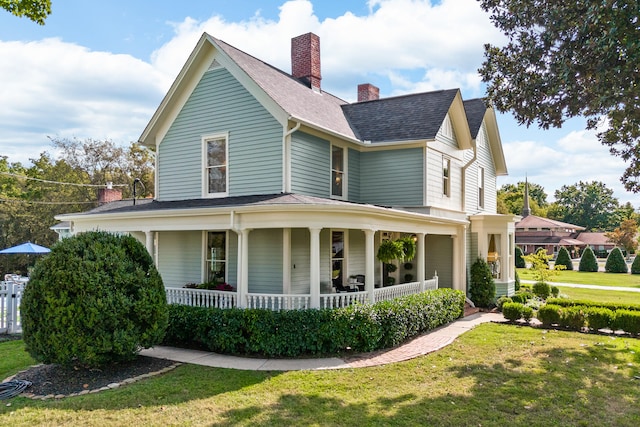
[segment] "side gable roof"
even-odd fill
[[[562,230],[568,229],[571,230],[580,231],[585,230],[585,227],[580,226],[537,216],[533,215],[528,215],[518,222],[515,225],[516,230],[528,228],[535,229]]]
[[[484,99],[479,98],[464,101],[464,106],[467,116],[469,128],[473,139],[477,139],[480,130],[483,123],[485,123],[489,141],[488,141],[496,171],[496,175],[507,175],[508,173],[495,113],[492,107],[487,104]]]
[[[447,114],[451,108],[455,108],[455,102],[459,92],[458,88],[431,92],[407,95],[376,100],[342,105],[342,109],[358,138],[364,141],[376,142],[430,140],[435,138]],[[467,131],[455,129],[462,134],[459,139],[465,139]]]

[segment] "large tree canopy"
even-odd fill
[[[498,213],[507,214],[521,215],[523,210],[524,200],[524,194],[525,182],[519,182],[516,184],[505,184],[497,191],[498,205]],[[529,191],[529,199],[531,213],[538,216],[546,216],[546,208],[548,204],[547,199],[547,195],[544,189],[540,184],[528,183]]]
[[[0,0],[0,7],[19,17],[25,17],[41,25],[44,25],[46,17],[51,13],[51,0]]]
[[[605,184],[597,181],[587,182],[580,182],[576,184],[562,187],[554,193],[556,201],[552,209],[549,209],[548,214],[550,218],[585,227],[588,231],[604,231],[613,230],[620,222],[620,208],[618,199],[613,196],[613,190],[607,188]]]
[[[621,178],[627,190],[640,192],[640,59],[640,2],[636,0],[605,0],[599,1],[587,0],[561,1],[539,0],[480,0],[482,8],[490,13],[492,22],[508,37],[508,43],[503,48],[485,44],[485,60],[479,71],[487,85],[488,96],[496,109],[502,112],[512,111],[518,122],[527,126],[536,123],[544,129],[559,127],[569,118],[580,116],[588,118],[587,127],[592,130],[606,117],[606,128],[597,135],[601,142],[610,147],[611,153],[624,159],[629,164]]]

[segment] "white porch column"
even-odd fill
[[[508,283],[510,278],[509,271],[510,258],[509,243],[509,237],[508,233],[500,233],[500,252],[501,256],[500,263],[500,281],[503,282]]]
[[[249,253],[248,244],[248,240],[250,229],[243,229],[238,231],[238,252],[237,281],[238,303],[239,307],[244,308],[247,306],[246,302],[246,298],[248,291],[248,257]]]
[[[425,290],[425,273],[426,269],[425,248],[425,233],[416,233],[417,240],[416,243],[417,272],[417,278],[420,283],[420,290],[421,292]]]
[[[365,290],[368,294],[369,302],[373,304],[375,301],[375,295],[374,290],[375,286],[375,261],[374,244],[375,230],[369,229],[363,230],[365,237]]]
[[[464,261],[464,233],[462,235],[464,228],[459,226],[457,234],[451,236],[452,238],[452,248],[453,252],[452,257],[452,288],[458,290],[465,291],[465,286],[463,281],[462,272]]]
[[[145,231],[145,239],[146,237],[145,246],[146,248],[153,260],[154,258],[155,260],[154,247],[154,232],[152,231]]]
[[[312,308],[320,308],[320,236],[321,228],[309,228],[310,236],[310,293],[311,297],[310,306]]]

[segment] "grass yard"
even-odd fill
[[[627,287],[640,288],[640,275],[622,274],[599,272],[592,272],[566,271],[558,271],[559,274],[551,278],[549,282],[584,284],[606,286]],[[535,280],[533,273],[530,269],[518,268],[517,271],[521,280]]]
[[[567,298],[581,300],[588,300],[598,302],[629,303],[640,304],[640,292],[611,291],[603,290],[577,288],[558,286],[560,290],[560,296],[562,297],[566,296]]]
[[[476,425],[507,426],[593,425],[640,426],[640,379],[640,339],[583,334],[508,325],[485,324],[461,336],[451,345],[435,353],[406,362],[373,368],[298,372],[252,372],[184,365],[167,374],[107,392],[53,401],[34,401],[19,397],[0,404],[0,425],[23,426],[42,425],[181,425],[252,426],[256,425],[399,426],[434,425],[445,426]],[[0,343],[0,379],[27,367],[31,362],[22,349],[21,342]]]

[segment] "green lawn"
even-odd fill
[[[640,339],[554,331],[507,325],[485,324],[459,337],[453,344],[435,353],[406,362],[371,368],[299,372],[252,372],[184,365],[169,373],[107,392],[53,401],[33,401],[20,396],[0,405],[0,425],[22,426],[43,425],[166,425],[267,426],[278,425],[355,426],[477,425],[506,426],[592,425],[640,426],[640,381],[633,377],[640,375]],[[0,378],[4,378],[29,364],[19,343],[0,343]]]
[[[622,274],[599,272],[590,272],[568,271],[559,271],[557,276],[551,277],[550,282],[599,285],[604,286],[629,287],[640,288],[640,275]],[[521,280],[535,280],[532,270],[520,268],[516,270]]]
[[[560,292],[560,296],[565,296],[570,299],[585,300],[600,302],[627,303],[640,304],[640,292],[609,291],[605,290],[589,289],[567,287],[559,286]]]

